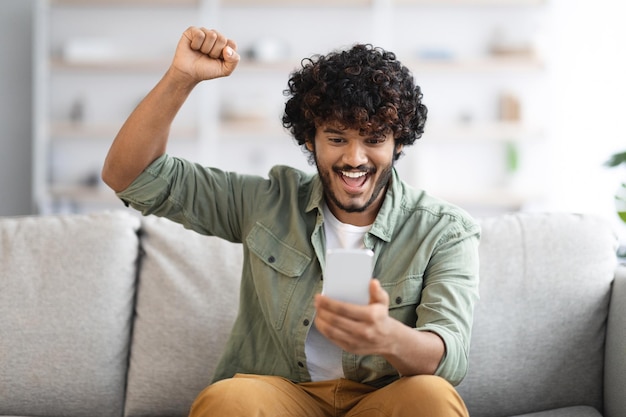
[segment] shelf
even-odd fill
[[[544,69],[544,64],[539,58],[522,56],[520,57],[510,56],[496,57],[498,56],[472,59],[406,59],[402,62],[414,72],[487,72],[510,71],[539,71]],[[170,64],[170,58],[137,60],[130,59],[70,61],[56,58],[50,61],[51,70],[62,71],[111,71],[150,72],[165,71]],[[288,59],[269,62],[256,61],[243,57],[236,71],[247,72],[265,72],[270,73],[283,72],[287,74],[300,66],[300,59]]]
[[[393,4],[398,5],[427,6],[536,6],[544,4],[548,1],[546,0],[392,0]]]
[[[328,7],[362,6],[371,6],[375,0],[221,0],[220,4],[222,7],[239,6],[253,6],[262,7],[269,6],[292,7],[306,6],[317,7],[323,6]]]
[[[493,122],[491,123],[470,123],[458,125],[426,124],[425,137],[432,138],[433,142],[470,141],[516,142],[520,141],[535,140],[544,136],[541,129],[530,127],[518,122]]]
[[[58,201],[63,200],[67,200],[73,203],[104,204],[108,204],[118,202],[120,201],[113,190],[103,184],[100,186],[82,186],[78,185],[74,186],[66,185],[54,185],[50,186],[50,194],[52,198]]]
[[[415,72],[463,73],[490,72],[531,71],[540,71],[544,69],[544,62],[538,58],[526,56],[490,56],[490,57],[467,59],[402,59],[403,64]],[[261,62],[243,58],[235,71],[258,72],[266,72],[271,73],[280,72],[289,73],[300,66],[300,60],[296,59],[289,59],[270,62]]]
[[[102,71],[109,72],[113,71],[130,72],[162,72],[166,70],[170,64],[171,58],[137,60],[120,58],[113,60],[98,60],[70,61],[62,59],[52,59],[50,62],[50,69],[56,71]]]
[[[222,0],[220,5],[225,7],[232,6],[280,6],[284,7],[295,6],[334,6],[338,7],[349,6],[372,6],[375,0],[307,0]],[[390,4],[401,6],[405,5],[414,6],[535,6],[543,4],[548,0],[392,0]]]
[[[60,122],[56,123],[52,123],[50,127],[50,137],[54,140],[65,139],[76,140],[111,139],[115,137],[122,125],[122,121],[118,124],[88,124],[65,122]],[[170,135],[173,139],[194,138],[198,137],[198,129],[192,126],[178,126],[174,125],[171,130]]]
[[[246,58],[243,55],[235,71],[238,72],[242,72],[261,73],[265,72],[274,74],[282,72],[286,74],[300,67],[300,59],[284,59],[273,61],[263,61]]]
[[[414,72],[448,72],[461,73],[515,71],[539,71],[544,69],[544,63],[539,59],[535,57],[521,56],[491,56],[491,57],[468,59],[421,59],[405,60],[402,62]]]
[[[198,6],[201,0],[51,0],[50,3],[53,6],[62,6],[89,7],[93,6],[120,7],[132,7],[136,6],[147,7],[157,7],[161,6],[182,7]]]
[[[229,118],[221,120],[220,125],[219,134],[220,138],[230,137],[232,138],[261,137],[284,137],[290,135],[282,126],[279,120],[270,120],[254,117],[246,118],[242,117],[240,118]]]

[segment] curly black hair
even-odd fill
[[[288,97],[282,119],[283,126],[288,129],[299,145],[304,145],[308,141],[313,141],[317,125],[324,123],[338,123],[345,128],[358,130],[363,134],[393,134],[396,145],[410,145],[422,136],[427,116],[427,108],[421,101],[423,96],[420,87],[415,84],[413,76],[409,70],[397,60],[394,53],[368,44],[357,44],[346,50],[332,52],[326,55],[317,55],[303,60],[301,68],[291,73],[284,95]]]

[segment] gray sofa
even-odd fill
[[[236,311],[241,252],[238,245],[198,235],[166,220],[151,217],[141,218],[122,211],[92,214],[10,218],[0,219],[0,416],[185,416],[194,397],[209,381]],[[626,416],[626,267],[616,267],[614,234],[604,222],[594,217],[569,214],[515,214],[482,220],[481,265],[481,300],[476,309],[469,373],[459,387],[473,417],[528,415],[539,417]]]

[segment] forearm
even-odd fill
[[[445,345],[443,341],[437,334],[427,331],[418,331],[394,319],[391,319],[390,325],[391,331],[389,335],[389,343],[380,354],[403,376],[408,376],[424,374],[434,374],[436,371],[445,353]]]
[[[239,61],[235,43],[216,31],[203,28],[190,27],[182,35],[177,47],[172,64],[165,75],[128,118],[115,139],[106,158],[102,174],[103,180],[114,190],[118,192],[126,189],[139,174],[152,162],[165,152],[171,124],[183,104],[195,86],[200,82],[230,75]]]
[[[174,70],[170,69],[131,114],[118,133],[105,160],[102,175],[104,182],[117,192],[122,191],[152,162],[165,152],[171,125],[176,115],[197,83],[178,74]]]

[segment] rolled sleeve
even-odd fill
[[[417,329],[437,333],[445,343],[445,353],[435,374],[446,379],[454,385],[459,384],[467,373],[474,306],[479,297],[478,291],[479,269],[478,249],[480,230],[477,225],[467,229],[453,231],[443,238],[433,256],[426,272],[422,299],[417,311],[418,318]]]
[[[246,204],[246,198],[252,199],[253,193],[249,192],[258,188],[258,181],[241,181],[241,176],[214,168],[208,168],[199,164],[165,154],[151,164],[124,190],[116,194],[128,205],[146,215],[154,215],[168,218],[201,234],[218,236],[231,241],[241,242],[241,210]],[[248,184],[247,190],[244,184]]]
[[[166,201],[169,193],[169,182],[166,175],[162,175],[164,171],[172,171],[173,160],[167,155],[162,155],[148,166],[126,189],[117,193],[117,197],[121,199],[125,204],[139,211],[145,215],[151,214]]]

